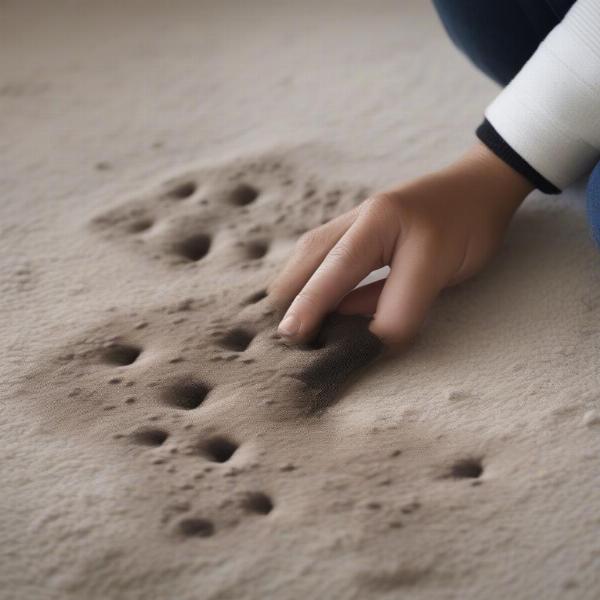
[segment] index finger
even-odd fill
[[[312,230],[300,238],[293,254],[277,277],[270,285],[268,289],[269,297],[281,308],[288,308],[295,296],[299,293],[330,251],[352,224],[356,218],[356,210],[352,210],[337,217],[324,225]]]
[[[374,269],[382,266],[384,251],[380,238],[374,236],[375,227],[372,219],[367,212],[359,217],[333,247],[292,302],[278,328],[280,334],[294,341],[305,341],[315,333],[324,316],[335,308],[346,294],[350,291],[367,275]]]

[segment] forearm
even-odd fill
[[[486,110],[486,117],[491,127],[485,125],[477,134],[502,159],[524,175],[543,191],[556,192],[566,187],[590,170],[600,156],[600,5],[597,0],[578,0],[560,24],[549,34],[519,73]]]

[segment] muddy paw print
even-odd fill
[[[234,301],[221,298],[191,299],[141,314],[135,313],[115,318],[78,337],[50,362],[28,377],[28,387],[44,390],[43,406],[48,410],[43,420],[58,427],[76,420],[76,429],[102,440],[113,439],[115,450],[131,453],[132,457],[164,471],[177,495],[177,503],[167,501],[160,521],[179,537],[212,537],[217,531],[234,527],[249,516],[264,517],[277,510],[272,474],[281,472],[280,460],[270,463],[262,459],[261,423],[313,426],[341,398],[352,375],[378,357],[382,344],[369,333],[365,318],[333,316],[325,323],[320,337],[309,347],[287,347],[276,334],[276,317],[262,289]],[[195,488],[209,479],[214,492],[199,505]],[[288,465],[291,457],[281,457]]]
[[[91,227],[107,241],[124,244],[163,264],[174,267],[236,268],[251,272],[260,268],[279,247],[287,247],[303,232],[318,225],[351,208],[366,197],[367,191],[362,187],[322,183],[315,177],[303,175],[275,154],[244,158],[211,168],[191,170],[163,182],[132,199],[124,201],[121,206],[99,215],[91,221]],[[302,230],[298,230],[298,222],[303,224]]]

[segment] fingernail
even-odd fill
[[[278,332],[282,335],[287,337],[291,337],[297,334],[299,330],[300,323],[298,319],[292,315],[288,315],[281,322],[278,327]]]

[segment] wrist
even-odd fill
[[[466,159],[472,161],[475,170],[492,184],[497,185],[499,190],[521,200],[522,201],[535,187],[526,177],[511,167],[481,142],[476,142],[465,155]]]
[[[448,167],[451,176],[461,182],[461,185],[465,187],[465,193],[471,196],[483,197],[488,199],[512,212],[517,209],[527,196],[535,187],[530,181],[499,158],[481,142],[477,142],[457,161]]]

